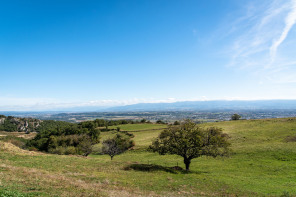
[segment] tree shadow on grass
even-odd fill
[[[148,172],[161,171],[177,174],[177,170],[174,169],[170,167],[165,167],[160,165],[150,164],[131,164],[129,165],[125,167],[124,166],[124,170],[132,170]],[[182,167],[181,169],[183,170]]]
[[[160,165],[152,164],[131,164],[126,166],[122,169],[127,170],[133,170],[138,171],[149,172],[162,171],[171,173],[176,174],[180,173],[185,174],[189,174],[193,173],[196,174],[207,173],[205,172],[199,172],[191,171],[187,171],[182,168],[178,166],[170,167],[165,167]]]

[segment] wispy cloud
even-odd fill
[[[289,32],[294,25],[296,21],[296,0],[292,0],[294,1],[291,1],[291,10],[288,14],[285,20],[285,26],[279,38],[274,42],[270,48],[270,53],[272,62],[274,62],[274,61],[276,57],[277,50],[278,48],[286,38]]]
[[[257,1],[258,5],[248,5],[245,9],[245,14],[233,22],[229,28],[230,30],[228,36],[233,39],[232,44],[227,53],[230,58],[229,66],[249,70],[254,74],[261,78],[260,80],[267,80],[274,83],[296,83],[296,71],[294,68],[296,65],[296,55],[291,53],[292,50],[296,51],[296,45],[292,45],[295,41],[295,31],[292,31],[295,26],[296,20],[296,0],[275,0],[266,4],[261,3],[264,1]]]

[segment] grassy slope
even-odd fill
[[[0,137],[10,136],[17,137],[21,137],[26,139],[30,139],[34,138],[36,134],[35,132],[31,132],[30,134],[25,134],[25,132],[10,132],[0,131]]]
[[[166,125],[160,124],[124,124],[126,125],[110,126],[109,129],[117,129],[115,128],[120,127],[121,130],[126,131],[137,131],[150,130],[154,130],[166,128]]]
[[[238,121],[203,124],[202,126],[214,126],[221,127],[231,136],[230,140],[232,144],[233,154],[230,158],[210,158],[204,157],[193,160],[191,165],[192,173],[186,174],[174,171],[170,172],[167,167],[179,165],[183,167],[182,158],[177,156],[162,156],[152,153],[145,152],[143,148],[149,145],[152,138],[157,136],[160,130],[147,130],[141,125],[143,131],[134,132],[136,145],[141,148],[115,157],[112,162],[108,156],[94,155],[88,158],[31,153],[4,148],[3,143],[0,152],[0,185],[6,187],[10,191],[16,191],[23,193],[46,195],[60,195],[65,196],[74,195],[127,196],[149,195],[184,196],[207,196],[228,195],[251,196],[279,196],[285,193],[296,195],[296,142],[285,143],[284,139],[288,136],[296,136],[296,118],[291,119],[281,119]],[[123,170],[129,166],[136,167],[136,170]],[[111,133],[102,133],[103,138],[110,137]]]
[[[136,143],[135,149],[146,149],[151,143],[153,139],[157,137],[162,130],[163,129],[155,129],[157,130],[152,130],[134,131],[129,131],[129,133],[134,134],[135,137],[133,139]],[[102,132],[101,135],[101,141],[105,140],[106,139],[111,138],[118,132],[114,131],[110,131],[112,132]],[[164,128],[167,126],[163,127],[162,125],[162,128]]]

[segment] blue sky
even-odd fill
[[[145,102],[169,102],[191,100],[218,100],[296,99],[296,0],[185,0],[125,0],[73,1],[59,0],[29,1],[1,0],[0,5],[0,110],[45,110],[81,106],[109,106],[131,104]]]

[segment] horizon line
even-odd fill
[[[87,106],[87,103],[79,103],[81,104],[76,103],[76,106],[73,102],[72,105],[69,102],[67,107],[67,103],[51,104],[48,105],[56,105],[56,106],[51,107],[45,104],[43,109],[41,104],[33,105],[16,105],[4,106],[0,106],[0,112],[72,112],[70,113],[75,112],[74,109],[77,108],[92,108],[90,107],[96,108],[96,107],[101,109],[94,109],[97,110],[101,110],[113,108],[118,107],[122,107],[135,105],[142,104],[169,104],[185,102],[204,102],[225,101],[233,102],[238,101],[244,102],[265,101],[296,101],[296,99],[201,99],[197,100],[174,100],[168,101],[170,100],[156,102],[158,101],[152,102],[141,102],[126,104],[122,103],[120,104],[108,105],[102,106],[104,105],[91,105],[92,100]],[[95,111],[87,110],[84,112],[93,112]],[[9,108],[7,109],[1,109],[2,107],[5,108]],[[83,112],[81,111],[75,111],[78,112]],[[39,109],[35,107],[40,107]],[[15,109],[18,108],[20,109]]]

